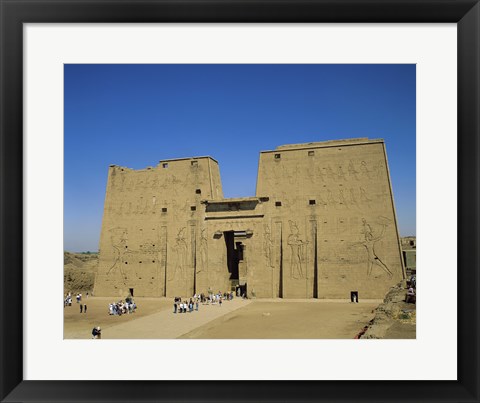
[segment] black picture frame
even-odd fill
[[[97,0],[56,0],[0,0],[1,26],[1,58],[0,207],[1,239],[0,246],[0,296],[1,324],[0,347],[1,360],[0,397],[2,402],[71,401],[81,402],[126,401],[271,401],[412,401],[479,402],[480,379],[479,368],[479,214],[479,139],[480,9],[479,0],[282,0]],[[96,22],[108,23],[179,22],[261,22],[265,23],[362,22],[456,23],[458,31],[458,326],[458,381],[305,381],[275,382],[253,381],[182,381],[27,381],[23,380],[23,147],[23,22],[51,23],[73,23]],[[441,329],[439,336],[448,338],[448,330]],[[405,359],[400,351],[395,364]],[[443,359],[439,350],[438,360]]]

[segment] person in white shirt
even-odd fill
[[[406,297],[405,302],[408,303],[411,301],[414,302],[415,300],[415,292],[412,286],[408,289]]]

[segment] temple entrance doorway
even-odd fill
[[[243,285],[239,285],[235,287],[235,294],[238,298],[239,297],[247,296],[247,285],[245,284]]]
[[[224,236],[227,252],[227,265],[231,287],[236,290],[241,286],[241,295],[246,294],[246,265],[244,240],[246,239],[246,231],[225,231]]]

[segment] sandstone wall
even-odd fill
[[[191,296],[194,292],[226,291],[236,284],[247,285],[248,295],[260,297],[307,298],[350,298],[350,291],[357,291],[360,298],[383,298],[387,290],[404,277],[392,192],[383,140],[354,139],[350,140],[284,146],[260,154],[256,197],[236,199],[223,199],[219,168],[215,159],[204,157],[161,161],[157,167],[139,171],[112,165],[109,170],[101,237],[99,269],[95,289],[95,295],[126,296],[132,288],[135,296]],[[232,271],[232,254],[241,251],[237,274]]]
[[[157,167],[138,170],[115,166],[109,168],[101,236],[99,270],[96,281],[95,291],[96,295],[125,296],[132,287],[136,296],[167,296],[191,294],[194,286],[194,278],[195,252],[203,221],[202,199],[215,199],[223,197],[217,161],[207,157],[161,161]]]
[[[257,195],[269,195],[271,200],[268,206],[266,225],[277,245],[273,248],[281,258],[275,259],[274,271],[282,274],[282,284],[278,286],[278,293],[287,298],[350,298],[350,291],[358,291],[360,298],[382,298],[391,286],[403,278],[403,269],[392,193],[384,144],[382,140],[359,139],[350,141],[330,142],[280,147],[273,151],[261,153],[257,189]]]

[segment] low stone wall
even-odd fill
[[[395,324],[397,328],[403,324],[407,325],[410,327],[416,324],[416,304],[412,303],[405,303],[405,296],[407,291],[405,279],[390,289],[390,290],[385,297],[384,302],[377,307],[375,311],[375,316],[368,328],[361,337],[364,339],[379,339],[386,338],[388,332]]]

